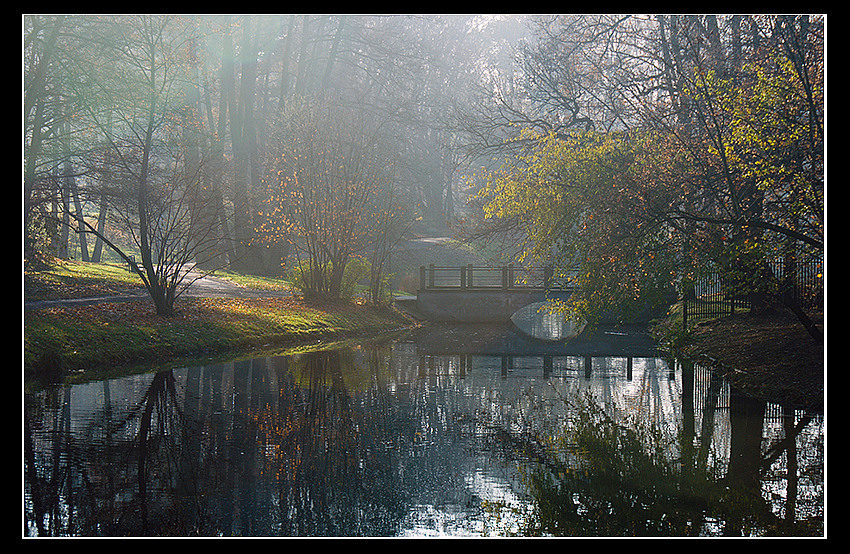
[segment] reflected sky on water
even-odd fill
[[[584,330],[584,323],[574,321],[568,318],[562,313],[552,308],[548,302],[539,302],[530,304],[519,310],[511,317],[511,322],[519,331],[537,339],[555,341],[574,338]]]
[[[539,508],[547,489],[529,487],[529,475],[542,468],[556,475],[579,458],[558,439],[576,428],[582,399],[588,399],[619,425],[650,426],[666,438],[665,455],[675,467],[687,459],[728,485],[753,483],[764,520],[743,522],[703,508],[687,528],[695,535],[754,533],[789,528],[799,533],[794,522],[823,518],[823,417],[793,408],[742,399],[708,369],[653,356],[642,340],[614,330],[594,341],[538,344],[504,329],[443,328],[380,344],[364,344],[327,351],[198,366],[55,388],[25,397],[25,532],[30,535],[375,536],[388,537],[523,535],[546,531]]]

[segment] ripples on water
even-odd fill
[[[603,347],[576,352],[550,344],[539,349],[507,350],[517,339],[450,329],[436,335],[382,344],[194,367],[55,388],[26,396],[25,457],[25,526],[28,535],[455,536],[551,534],[610,535],[635,533],[652,535],[773,534],[819,534],[823,510],[823,420],[819,415],[743,399],[708,370],[644,355],[628,341],[617,356],[615,335],[607,335]],[[630,438],[619,435],[617,445],[606,445],[606,417],[620,428],[652,429],[648,452],[662,444],[661,454],[650,467],[676,486],[669,495],[659,483],[640,483],[625,497],[632,464],[644,463],[645,455],[628,452]],[[685,482],[695,476],[723,481],[716,490],[743,490],[747,517],[738,517],[729,498],[680,498]],[[606,474],[595,460],[616,459],[621,466]],[[603,506],[613,515],[603,522],[593,511]],[[611,497],[611,479],[620,483]]]

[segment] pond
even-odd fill
[[[662,358],[644,334],[628,329],[600,329],[589,340],[537,341],[513,329],[493,326],[430,327],[400,338],[264,358],[173,369],[43,390],[25,396],[25,534],[32,536],[240,536],[363,537],[823,535],[824,508],[824,422],[822,414],[756,401],[736,393],[722,377],[699,365]]]

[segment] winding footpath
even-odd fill
[[[191,284],[179,295],[184,298],[191,297],[209,298],[218,297],[241,298],[255,298],[286,297],[292,294],[288,291],[282,290],[271,291],[251,289],[240,286],[228,280],[210,276],[205,276],[190,270],[187,274],[185,280]],[[37,310],[60,306],[78,306],[94,304],[104,302],[122,302],[150,298],[145,288],[139,288],[126,294],[70,299],[33,301],[24,303],[24,310]]]

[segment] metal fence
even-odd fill
[[[785,260],[780,259],[770,262],[770,266],[778,282],[783,282],[789,267],[793,272],[788,281],[793,285],[789,290],[793,300],[797,301],[803,309],[823,309],[824,297],[824,280],[825,270],[823,260],[794,261],[790,266]]]
[[[686,330],[689,321],[731,315],[751,308],[751,301],[749,295],[735,292],[736,287],[731,280],[718,272],[710,272],[697,279],[691,290],[686,290],[682,298],[683,314],[683,326]],[[824,264],[822,260],[813,260],[799,261],[789,264],[783,259],[767,262],[773,275],[767,292],[778,295],[780,287],[786,288],[784,292],[790,295],[789,299],[798,303],[804,309],[816,310],[823,309],[824,295]],[[793,271],[792,275],[787,274],[788,270]]]

